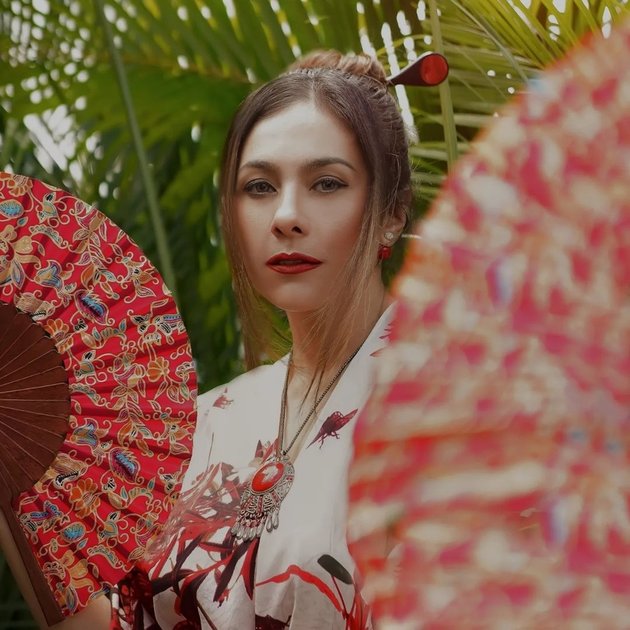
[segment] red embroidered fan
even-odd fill
[[[357,427],[355,459],[351,469],[351,526],[353,551],[366,580],[366,594],[372,599],[375,620],[384,626],[442,628],[485,627],[569,627],[575,619],[593,627],[617,627],[630,595],[630,292],[630,63],[630,21],[614,27],[610,38],[594,38],[530,84],[528,91],[506,110],[455,169],[420,230],[396,287],[399,301],[390,347],[383,352],[376,390]]]
[[[190,455],[195,414],[196,378],[183,322],[157,271],[129,238],[100,212],[64,191],[23,176],[0,173],[0,469],[1,505],[49,625],[75,612],[120,579],[140,557],[151,535],[164,521],[177,495],[181,475]]]

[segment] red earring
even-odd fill
[[[392,251],[391,245],[395,238],[394,232],[389,231],[384,232],[384,239],[387,243],[386,245],[382,244],[379,244],[377,255],[377,259],[380,261],[390,258]]]
[[[377,257],[379,261],[388,259],[391,255],[392,250],[390,246],[386,245],[379,244],[378,250]]]

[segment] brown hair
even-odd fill
[[[385,71],[379,62],[365,54],[343,55],[336,51],[316,51],[299,60],[284,74],[265,84],[246,98],[235,115],[225,143],[221,178],[222,210],[222,226],[240,314],[244,341],[246,368],[251,369],[266,359],[277,359],[286,349],[286,341],[279,332],[274,308],[255,291],[245,271],[238,232],[235,226],[233,202],[242,150],[251,131],[258,122],[302,101],[313,101],[318,107],[334,116],[351,131],[355,137],[368,172],[370,184],[362,228],[346,269],[342,270],[339,281],[321,311],[315,315],[311,335],[321,343],[318,371],[321,377],[326,367],[341,363],[348,353],[347,343],[361,303],[361,296],[376,263],[378,243],[383,224],[390,216],[408,214],[410,202],[410,171],[406,130],[395,100],[388,91]]]

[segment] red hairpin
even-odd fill
[[[393,75],[388,78],[388,84],[393,85],[432,86],[438,85],[444,81],[448,75],[449,71],[449,66],[445,57],[439,53],[429,51],[423,54],[417,59],[397,74]]]

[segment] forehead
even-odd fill
[[[253,128],[246,140],[241,153],[240,164],[253,160],[289,161],[320,157],[324,155],[335,155],[356,162],[362,162],[361,153],[354,134],[334,115],[310,101],[303,101],[294,104],[259,121]]]

